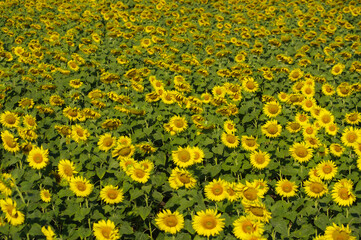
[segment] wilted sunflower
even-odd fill
[[[61,106],[63,105],[65,101],[58,95],[52,95],[49,100],[50,105],[55,106]]]
[[[204,211],[198,211],[194,217],[193,218],[192,224],[193,228],[197,233],[199,235],[208,237],[218,235],[223,229],[225,225],[225,219],[221,218],[221,214],[217,214],[217,210],[209,209],[208,209]]]
[[[264,224],[255,220],[255,219],[243,216],[241,216],[233,222],[233,227],[234,225],[233,231],[234,235],[239,239],[249,239],[250,236],[261,237],[264,231],[263,226],[264,228]]]
[[[76,196],[81,197],[87,197],[92,191],[94,186],[88,180],[81,176],[77,176],[79,177],[72,177],[70,181],[70,189]]]
[[[104,121],[101,125],[102,128],[110,130],[114,130],[118,128],[120,125],[121,127],[122,122],[118,119],[108,119]]]
[[[40,149],[39,147],[34,147],[29,153],[27,160],[29,163],[30,167],[34,168],[35,169],[41,169],[45,167],[48,163],[49,160],[48,155],[48,149],[45,149],[45,151],[41,145]]]
[[[164,209],[163,211],[158,213],[155,219],[155,221],[159,229],[168,233],[175,234],[181,230],[184,226],[184,217],[177,211],[173,212],[173,213],[168,209]]]
[[[13,128],[18,126],[20,122],[20,119],[17,114],[9,111],[6,111],[0,115],[0,121],[3,126],[9,128]]]
[[[216,180],[215,178],[214,180],[206,185],[204,189],[206,198],[207,198],[212,201],[222,201],[227,198],[227,182],[221,179]]]
[[[17,142],[17,138],[14,137],[9,131],[5,130],[4,132],[1,132],[1,139],[5,150],[10,152],[15,153],[19,151],[20,149],[19,144]]]
[[[34,104],[34,103],[33,99],[27,98],[22,98],[18,103],[20,107],[22,107],[24,109],[29,109],[33,108]]]
[[[104,187],[103,187],[101,191],[100,192],[100,196],[103,201],[108,204],[115,204],[123,201],[124,198],[122,189],[118,189],[118,186],[108,185]]]
[[[296,182],[292,182],[286,179],[282,179],[278,181],[276,185],[276,193],[282,197],[292,197],[296,195],[297,190],[298,186],[294,183]]]
[[[111,220],[104,221],[106,220],[102,220],[98,222],[93,224],[93,231],[94,235],[97,240],[116,240],[120,238],[119,234],[119,230],[115,227],[114,221],[113,223]]]

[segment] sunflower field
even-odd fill
[[[1,0],[0,5],[0,240],[20,239],[107,240],[126,239],[185,240],[228,239],[254,240],[277,239],[352,240],[361,239],[361,111],[361,8],[358,0],[106,0]]]

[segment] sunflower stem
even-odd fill
[[[23,203],[26,204],[22,194],[17,185],[15,183],[14,187],[15,185],[15,188],[19,195]]]

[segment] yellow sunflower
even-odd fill
[[[312,158],[313,154],[313,150],[308,147],[307,146],[305,143],[297,143],[297,142],[292,145],[289,150],[291,154],[292,157],[297,161],[301,163],[306,162],[307,162]]]
[[[268,166],[268,165],[270,161],[270,156],[267,152],[263,152],[259,150],[258,152],[256,151],[252,152],[250,156],[250,161],[253,167],[257,169],[263,169]]]
[[[18,143],[17,142],[17,138],[14,137],[9,131],[5,130],[4,132],[1,132],[1,138],[3,145],[4,149],[9,152],[15,153],[19,151],[20,149],[20,147]]]
[[[239,137],[231,133],[229,133],[223,132],[221,137],[222,143],[228,147],[229,148],[236,148],[239,144]]]
[[[141,183],[145,183],[149,180],[150,176],[150,173],[143,168],[143,167],[136,163],[131,169],[130,172],[130,177],[135,181]]]
[[[116,138],[114,137],[109,133],[104,133],[106,134],[101,135],[98,142],[98,146],[100,150],[104,151],[108,151],[113,147],[115,146],[116,142]]]
[[[171,130],[177,133],[179,133],[185,130],[188,126],[188,124],[185,118],[183,117],[178,116],[174,116],[169,120]]]
[[[202,100],[203,98],[202,102],[204,103],[208,103],[212,101],[212,95],[211,94],[206,92],[205,94],[204,92],[201,96]]]
[[[291,122],[287,123],[286,129],[291,133],[295,133],[300,131],[302,129],[302,125],[300,123],[296,122]]]
[[[232,134],[237,131],[235,124],[232,120],[228,120],[224,122],[224,130],[227,134],[228,133]]]
[[[72,177],[70,181],[70,190],[73,191],[76,196],[81,197],[86,197],[91,194],[92,191],[94,186],[88,180],[81,176],[77,176],[79,177]]]
[[[3,173],[1,174],[0,175],[0,191],[3,195],[8,196],[10,196],[12,193],[12,188],[13,188],[15,184],[13,183],[15,182],[11,175],[12,174],[7,173]]]
[[[297,113],[295,117],[295,121],[302,125],[308,124],[309,122],[309,116],[307,114],[303,113]]]
[[[58,95],[52,95],[49,100],[50,105],[55,106],[61,106],[66,102]]]
[[[116,240],[120,238],[119,234],[119,230],[115,227],[114,221],[113,223],[111,220],[104,221],[106,220],[102,220],[98,222],[93,224],[93,231],[94,235],[97,240]]]
[[[337,239],[344,240],[356,240],[356,237],[352,236],[351,233],[351,229],[350,231],[348,224],[346,227],[342,225],[340,227],[333,223],[333,226],[327,226],[325,230],[325,238],[328,240],[328,239],[333,240],[339,240]]]
[[[139,164],[145,171],[150,172],[154,169],[154,163],[151,161],[146,159],[141,161],[140,160]]]
[[[17,210],[16,207],[17,205],[15,201],[14,201],[10,198],[0,199],[0,207],[1,209],[5,214],[6,219],[11,225],[16,226],[24,223],[25,218],[23,213]]]
[[[135,152],[135,147],[132,145],[124,145],[118,142],[117,145],[113,150],[112,153],[112,157],[117,157],[118,160],[127,159],[132,157]]]
[[[323,161],[316,166],[317,172],[321,179],[327,180],[331,180],[336,174],[338,169],[336,165],[333,161],[329,160],[325,161]]]
[[[101,191],[100,192],[100,197],[105,203],[110,204],[114,204],[122,202],[124,198],[122,189],[118,189],[118,186],[108,185],[104,187],[103,187]]]
[[[208,237],[218,235],[223,229],[225,225],[225,219],[221,218],[221,214],[217,214],[217,210],[209,209],[204,210],[206,211],[198,211],[196,214],[193,218],[192,224],[193,228],[197,233],[199,235]]]
[[[17,114],[9,111],[6,111],[0,115],[0,121],[3,126],[9,128],[13,128],[18,126],[20,122],[20,119]]]
[[[343,71],[345,67],[346,66],[340,63],[339,63],[335,65],[334,65],[331,70],[331,74],[334,75],[340,75]]]
[[[335,156],[340,157],[343,153],[345,149],[344,147],[339,144],[335,143],[332,143],[329,147],[331,154]]]
[[[72,60],[70,60],[67,64],[70,69],[74,71],[78,71],[79,69],[79,67],[76,61]]]
[[[250,77],[246,77],[242,82],[242,88],[247,92],[252,93],[257,91],[259,86],[259,84],[253,79],[255,78]]]
[[[194,153],[190,147],[188,146],[185,148],[183,148],[179,146],[177,150],[173,151],[172,152],[172,158],[174,163],[179,167],[185,168],[194,164]]]
[[[278,121],[276,120],[270,120],[272,121],[267,121],[261,128],[262,133],[268,137],[272,138],[276,138],[276,137],[280,136],[282,130],[282,126],[278,124]]]
[[[48,149],[45,149],[45,151],[41,145],[41,148],[35,147],[33,147],[29,154],[27,158],[27,160],[29,163],[30,167],[34,168],[35,169],[41,169],[45,167],[48,163],[49,160],[48,155]]]
[[[120,160],[120,164],[119,164],[122,170],[129,176],[131,175],[131,172],[133,168],[137,162],[137,161],[133,159],[135,158],[123,158]]]
[[[78,143],[82,141],[86,141],[90,135],[89,131],[87,129],[81,128],[83,127],[77,124],[74,126],[73,124],[72,129],[71,135],[72,139]]]
[[[345,128],[342,134],[341,139],[342,142],[345,146],[350,147],[354,146],[359,142],[361,142],[361,130],[357,128],[350,127],[346,127],[348,128]]]
[[[306,180],[304,183],[304,187],[305,191],[308,196],[313,198],[317,198],[321,197],[327,193],[328,191],[327,185],[320,180],[322,179],[313,178],[309,180]]]
[[[227,196],[227,200],[230,200],[228,201],[233,202],[239,199],[239,195],[237,191],[237,184],[234,182],[231,183],[227,182],[227,188],[226,186]]]
[[[24,109],[29,109],[33,108],[34,104],[34,103],[33,99],[26,98],[22,98],[18,103],[20,107],[22,107]]]
[[[361,121],[361,113],[357,112],[352,112],[345,115],[345,120],[348,124],[355,125],[359,124]]]
[[[176,190],[181,187],[185,186],[188,190],[189,189],[193,188],[196,184],[196,180],[189,171],[188,171],[184,169],[180,169],[177,167],[174,169],[172,169],[172,172],[168,180],[171,188],[176,189]]]
[[[241,216],[233,222],[233,227],[234,225],[233,231],[234,235],[239,239],[246,239],[250,236],[254,236],[258,237],[262,236],[262,235],[264,231],[264,224],[253,219],[245,216]]]
[[[316,137],[316,136],[318,132],[317,128],[314,125],[310,124],[306,124],[304,125],[303,126],[303,136],[304,138],[311,137]]]
[[[305,98],[302,103],[302,107],[304,111],[310,112],[311,111],[313,107],[317,106],[316,100],[313,98]]]
[[[267,117],[272,118],[276,117],[277,116],[281,113],[282,108],[280,104],[278,102],[274,101],[273,101],[265,104],[263,108],[263,112]]]
[[[23,118],[23,123],[26,128],[32,129],[36,129],[37,125],[36,120],[36,118],[32,116],[27,114],[27,116],[26,114]]]
[[[207,198],[212,201],[222,201],[227,198],[227,182],[221,179],[216,180],[215,178],[214,180],[206,185],[204,189],[206,198]]]
[[[321,127],[325,127],[333,123],[334,121],[334,116],[330,113],[332,112],[326,111],[328,110],[323,109],[318,116],[317,119],[321,126]]]
[[[338,131],[338,126],[334,123],[330,123],[332,124],[327,125],[325,128],[326,133],[332,136],[335,136],[336,135]]]
[[[212,93],[215,98],[224,98],[227,92],[227,89],[225,87],[221,86],[214,86],[212,90]]]
[[[173,213],[168,209],[164,209],[163,211],[158,213],[155,219],[155,221],[159,229],[163,231],[168,233],[175,234],[181,230],[184,226],[184,217],[177,211],[173,212]]]
[[[42,232],[46,238],[46,240],[55,240],[56,238],[55,234],[51,227],[49,226],[46,228],[44,225],[41,229]]]
[[[298,187],[295,182],[292,182],[286,179],[282,179],[278,181],[276,185],[276,193],[282,197],[292,197],[296,195]]]
[[[296,69],[292,70],[289,74],[288,78],[292,81],[296,81],[302,78],[303,76],[303,72],[299,69]]]
[[[336,92],[334,87],[328,83],[324,83],[326,84],[323,84],[321,89],[323,94],[327,96],[332,96]]]
[[[204,159],[205,155],[203,150],[200,148],[196,146],[194,147],[191,148],[191,149],[193,152],[194,160],[193,158],[194,163],[202,163]]]
[[[331,193],[332,193],[332,197],[333,199],[338,205],[343,206],[350,206],[356,201],[356,197],[354,193],[352,191],[353,186],[353,182],[350,180],[346,179],[342,179],[335,183],[335,184]]]
[[[40,196],[42,200],[42,201],[47,202],[47,203],[51,201],[51,195],[50,191],[46,189],[42,189],[40,192]]]
[[[68,181],[70,181],[73,176],[78,172],[76,170],[75,172],[75,167],[73,162],[70,161],[65,159],[61,159],[58,164],[58,173],[60,176]]]
[[[277,96],[280,101],[283,102],[287,102],[289,98],[288,94],[284,92],[280,92]]]
[[[264,197],[265,192],[262,188],[261,190],[259,183],[258,185],[257,182],[252,182],[246,181],[246,184],[238,183],[236,189],[242,199],[242,202],[245,203],[251,202],[255,202],[259,201],[259,199]]]
[[[245,203],[243,204],[245,212],[247,216],[248,217],[257,221],[268,223],[271,218],[271,214],[266,208],[265,204],[257,201],[255,202],[251,202]]]

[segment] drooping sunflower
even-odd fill
[[[3,145],[4,149],[9,152],[15,153],[19,151],[20,149],[19,144],[17,142],[17,138],[14,137],[9,131],[5,130],[4,132],[1,132],[1,138]]]
[[[229,133],[223,132],[221,138],[223,144],[229,148],[236,148],[239,144],[239,137],[233,134],[234,133]]]
[[[208,237],[218,235],[223,229],[225,225],[225,219],[221,218],[221,214],[217,214],[217,210],[209,209],[204,210],[206,211],[198,211],[196,214],[193,218],[192,224],[193,228],[197,233],[199,235]]]
[[[47,189],[42,189],[40,192],[40,196],[42,200],[42,201],[47,202],[47,203],[51,201],[51,194],[49,190]]]
[[[233,227],[233,232],[235,236],[239,239],[248,239],[248,237],[252,236],[261,237],[264,231],[263,226],[264,228],[264,224],[253,219],[254,218],[249,218],[245,216],[242,216],[233,222],[234,229]]]
[[[296,195],[298,187],[295,183],[296,182],[292,182],[286,179],[282,179],[278,181],[276,185],[276,193],[282,197],[292,197]]]
[[[333,161],[329,160],[325,161],[320,162],[322,163],[317,164],[316,168],[319,176],[320,176],[321,179],[327,180],[331,180],[337,173],[337,169],[338,169],[336,165]]]
[[[72,131],[71,135],[72,139],[78,143],[82,141],[86,141],[90,135],[89,131],[81,126],[77,124],[72,126]]]
[[[185,118],[183,117],[178,116],[174,116],[170,119],[169,123],[172,130],[173,131],[177,133],[179,133],[185,130],[188,126],[188,124]]]
[[[184,219],[183,215],[176,211],[172,213],[169,209],[163,209],[163,211],[158,213],[155,219],[155,221],[159,229],[163,231],[168,233],[175,234],[181,230],[184,226]]]
[[[251,136],[242,136],[241,139],[241,144],[243,148],[247,151],[254,151],[258,148],[259,144],[257,143],[257,139],[255,137]]]
[[[172,159],[175,164],[179,167],[181,167],[185,168],[194,164],[194,153],[190,147],[188,146],[184,148],[183,148],[179,146],[177,150],[173,151],[172,152]]]
[[[196,184],[197,181],[196,180],[192,175],[190,172],[185,169],[181,169],[177,167],[174,169],[173,169],[171,174],[168,180],[171,187],[172,188],[177,190],[179,188],[184,186],[188,189],[189,189],[193,188]]]
[[[262,152],[260,149],[259,151],[255,151],[251,153],[250,157],[250,161],[253,167],[257,169],[263,169],[268,166],[268,165],[270,161],[270,155],[266,152]]]
[[[326,184],[321,181],[322,180],[318,178],[311,178],[310,180],[306,180],[304,183],[304,187],[305,191],[308,196],[313,198],[317,198],[321,197],[328,192],[328,189]]]
[[[276,117],[277,116],[281,113],[282,108],[280,104],[278,102],[274,101],[273,101],[265,104],[263,108],[263,112],[267,117],[272,118]]]
[[[244,209],[247,216],[248,217],[257,221],[268,223],[271,218],[271,214],[266,208],[265,204],[261,202],[255,201],[257,202],[252,202],[244,203]]]
[[[48,149],[45,149],[45,151],[41,145],[40,149],[39,147],[33,147],[33,148],[29,153],[27,160],[29,163],[30,167],[34,168],[35,169],[41,169],[45,167],[48,163],[49,160],[48,155]]]
[[[122,189],[118,189],[118,186],[108,185],[104,187],[103,187],[101,191],[100,192],[100,197],[105,203],[110,204],[114,204],[122,202],[124,198],[123,191]]]
[[[301,163],[306,162],[307,162],[312,158],[313,154],[313,150],[308,147],[307,146],[305,143],[297,143],[297,142],[292,145],[289,150],[291,154],[292,157],[297,161]]]
[[[261,127],[262,133],[268,137],[273,138],[275,138],[281,135],[282,127],[283,126],[279,125],[277,120],[272,120],[268,121]]]
[[[351,234],[351,230],[349,229],[349,225],[348,225],[345,227],[344,225],[338,226],[334,223],[333,222],[333,226],[327,226],[325,230],[325,237],[326,239],[335,240],[341,239],[342,240],[356,240],[356,237],[352,236]]]
[[[44,225],[41,229],[42,232],[46,238],[46,240],[55,240],[56,238],[56,236],[54,232],[50,226],[45,227]]]
[[[98,142],[98,146],[100,150],[104,151],[108,151],[113,147],[115,146],[116,142],[116,138],[114,137],[109,133],[104,133],[106,134],[101,135]]]
[[[332,191],[332,197],[333,199],[338,205],[343,206],[350,206],[356,201],[356,197],[354,193],[352,191],[353,186],[353,182],[350,180],[346,179],[342,179],[335,183],[335,184]]]
[[[117,157],[118,160],[127,159],[132,157],[135,152],[135,148],[134,146],[130,144],[131,145],[125,145],[121,144],[118,142],[116,147],[113,149],[112,153],[112,157]]]
[[[3,126],[7,128],[13,128],[18,126],[20,122],[20,120],[19,116],[15,113],[8,111],[6,111],[0,115],[0,121]]]
[[[29,98],[22,98],[18,103],[20,107],[22,107],[24,109],[29,109],[33,108],[34,104],[34,100]]]
[[[342,134],[341,140],[344,145],[348,147],[351,147],[355,145],[359,142],[361,141],[361,130],[357,128],[352,127],[348,127],[346,128],[345,128]]]
[[[120,238],[119,234],[119,230],[115,227],[114,221],[113,223],[111,220],[104,221],[106,220],[102,220],[98,222],[93,224],[93,231],[94,235],[97,240],[116,240]]]
[[[191,149],[193,152],[194,160],[193,158],[194,163],[202,163],[204,159],[205,155],[203,150],[200,148],[196,146],[192,147]]]
[[[216,180],[215,178],[214,180],[206,185],[204,189],[206,198],[210,199],[212,201],[223,201],[227,196],[227,182],[221,179]]]
[[[75,172],[75,168],[74,163],[69,160],[65,159],[61,159],[58,164],[58,172],[60,176],[68,181],[70,181],[73,176],[78,172],[76,170]]]
[[[72,177],[70,181],[70,190],[73,191],[76,196],[81,197],[86,197],[91,194],[92,191],[94,186],[88,180],[81,176],[76,176],[78,177]]]
[[[118,128],[118,127],[122,125],[122,122],[118,119],[106,119],[106,120],[102,122],[101,126],[103,129],[114,130]]]

